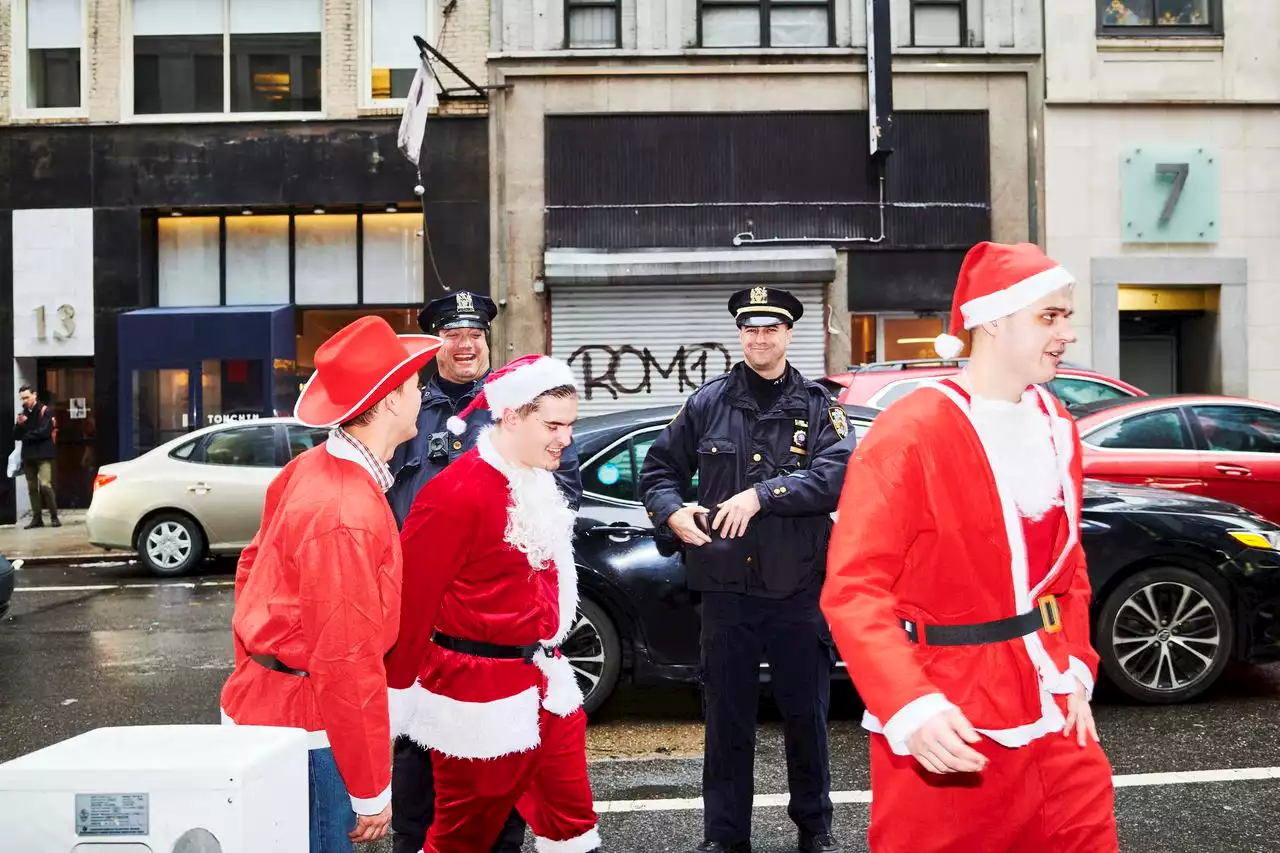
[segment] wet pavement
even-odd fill
[[[0,626],[0,762],[99,726],[218,722],[217,696],[231,666],[232,563],[211,562],[202,575],[179,582],[155,580],[134,564],[48,565],[20,570],[11,614]],[[1155,853],[1274,850],[1280,810],[1280,666],[1233,669],[1203,700],[1184,706],[1136,706],[1103,689],[1094,708],[1118,781],[1117,806],[1123,850]],[[593,789],[602,812],[601,827],[608,851],[684,851],[701,840],[699,701],[692,689],[623,688],[594,721],[589,733]],[[866,851],[868,767],[856,696],[846,685],[836,685],[830,730],[837,832],[851,851]],[[794,851],[794,832],[785,813],[785,772],[780,731],[766,694],[757,754],[754,850]],[[387,853],[390,845],[380,844],[361,853]]]

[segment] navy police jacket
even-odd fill
[[[827,391],[788,365],[784,389],[770,410],[760,412],[745,379],[746,363],[738,362],[730,372],[707,382],[689,397],[685,405],[655,441],[644,462],[639,484],[662,550],[683,549],[689,588],[696,591],[726,591],[780,599],[820,585],[825,573],[826,548],[853,442],[844,410],[832,402]],[[718,504],[753,486],[762,506],[742,537],[728,540],[711,531],[712,542],[696,548],[683,545],[667,527],[667,519],[691,497],[689,485],[697,473],[697,502],[709,510],[713,522]]]
[[[424,389],[416,436],[398,447],[389,464],[396,481],[386,494],[399,526],[402,527],[420,490],[449,464],[474,447],[481,431],[494,422],[488,409],[477,410],[468,419],[466,432],[458,437],[447,431],[447,420],[467,406],[483,386],[484,376],[477,380],[471,392],[459,399],[456,405],[440,388],[434,375]],[[576,511],[581,503],[582,487],[576,450],[572,442],[562,453],[561,466],[555,476],[571,507]]]

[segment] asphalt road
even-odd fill
[[[217,698],[232,661],[228,629],[232,606],[232,565],[223,563],[180,583],[155,581],[133,566],[46,566],[22,570],[11,616],[0,624],[0,762],[94,728],[111,725],[218,722]],[[1117,806],[1122,850],[1137,853],[1274,850],[1280,803],[1280,667],[1236,668],[1203,701],[1176,707],[1138,707],[1102,690],[1094,709],[1117,779]],[[687,689],[625,689],[605,708],[590,730],[593,788],[601,813],[601,829],[609,851],[684,851],[701,839],[698,695]],[[858,727],[859,708],[852,690],[836,689],[830,729],[837,832],[851,851],[865,851],[869,781],[865,736]],[[785,770],[779,726],[765,698],[757,756],[754,847],[765,852],[794,850],[794,832],[785,814]],[[388,845],[376,845],[361,853],[387,853]]]

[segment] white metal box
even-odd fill
[[[97,729],[0,765],[0,849],[7,853],[281,853],[307,853],[309,846],[309,784],[306,734],[300,729],[214,725],[206,726],[146,726]]]

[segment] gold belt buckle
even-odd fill
[[[1055,595],[1049,594],[1040,597],[1037,601],[1041,614],[1043,626],[1046,633],[1056,633],[1062,631],[1060,609]]]

